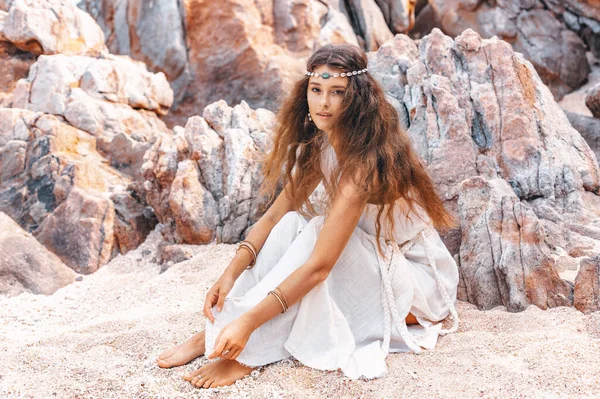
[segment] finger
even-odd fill
[[[219,341],[215,347],[214,351],[208,356],[207,357],[208,359],[212,359],[216,357],[219,357],[225,348],[227,343],[225,339],[223,339]]]
[[[225,353],[223,353],[219,356],[222,358],[227,359],[231,359],[232,353],[233,355],[234,350],[233,348],[229,348],[224,350]]]
[[[207,294],[207,298],[204,307],[204,313],[207,318],[214,324],[214,317],[212,313],[212,308],[214,305],[214,297],[212,294],[210,299]]]
[[[214,324],[214,318],[212,317],[212,313],[209,306],[208,307],[208,302],[206,302],[203,309],[204,316],[208,318],[210,321],[210,322]]]
[[[219,296],[217,303],[217,311],[220,312],[221,312],[223,307],[224,301],[226,297],[226,294],[221,293]]]
[[[243,349],[236,349],[231,356],[230,359],[233,360],[237,359],[237,358]]]

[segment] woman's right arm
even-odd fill
[[[285,214],[291,211],[297,210],[301,204],[294,201],[291,197],[291,193],[290,183],[288,183],[267,211],[253,226],[245,239],[253,244],[259,253],[270,233],[273,228]],[[234,283],[241,274],[253,260],[252,255],[247,250],[241,250],[236,252],[234,257],[219,279],[209,291],[207,295],[204,307],[204,314],[214,323],[214,319],[211,309],[216,303],[219,312],[222,307],[224,300]],[[309,195],[313,192],[320,182],[320,178],[298,189],[298,193],[297,198],[302,198],[305,194],[302,190],[306,190]]]

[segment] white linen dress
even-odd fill
[[[387,374],[385,359],[388,352],[420,352],[422,348],[434,349],[439,335],[455,331],[458,326],[458,317],[454,304],[457,292],[458,272],[456,263],[427,218],[411,214],[410,219],[395,209],[395,238],[387,240],[380,238],[386,260],[377,251],[375,226],[377,206],[369,203],[349,241],[326,280],[318,285],[284,313],[278,315],[254,331],[237,359],[240,363],[251,366],[261,366],[293,356],[306,366],[324,370],[340,370],[350,378],[376,378]],[[213,351],[216,338],[223,327],[255,306],[297,268],[305,263],[312,251],[325,218],[319,215],[307,221],[298,212],[288,212],[274,227],[260,251],[254,267],[243,272],[226,298],[221,313],[214,308],[215,323],[206,322],[206,354]],[[327,179],[336,163],[334,149],[326,142],[322,155],[321,163],[324,175]],[[441,323],[450,313],[453,319],[453,327],[443,331]],[[405,319],[410,311],[416,317],[420,325],[406,325]]]

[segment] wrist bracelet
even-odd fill
[[[253,244],[248,241],[245,241],[245,240],[240,243],[236,252],[243,248],[244,249],[248,251],[249,251],[252,256],[253,259],[249,266],[246,267],[246,269],[250,269],[255,265],[257,257],[257,252],[256,248]]]
[[[276,291],[278,293],[285,306],[286,311],[288,308],[289,310],[289,304],[286,297],[285,296],[282,290],[278,287],[277,287],[273,290]]]
[[[283,313],[288,310],[287,309],[287,308],[283,301],[275,291],[269,291],[268,295],[271,294],[277,298],[277,299],[280,303],[283,309],[281,313]]]

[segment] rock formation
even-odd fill
[[[535,67],[542,80],[550,89],[557,100],[585,82],[589,69],[585,55],[585,46],[580,37],[557,19],[554,13],[546,8],[544,0],[536,0],[517,2],[483,2],[479,0],[432,0],[430,3],[442,30],[453,37],[458,35],[468,28],[472,29],[485,38],[497,37],[512,44],[514,50],[522,53]],[[568,3],[577,3],[573,0]]]
[[[36,54],[60,54],[74,55],[78,54],[97,55],[106,50],[103,33],[90,15],[76,7],[72,1],[66,0],[13,0],[0,9],[0,36],[11,43],[20,50]]]
[[[302,75],[306,57],[316,48],[328,43],[348,42],[358,44],[357,38],[343,13],[318,1],[263,0],[252,3],[235,0],[216,2],[163,0],[150,2],[135,0],[120,1],[112,0],[85,0],[81,4],[99,23],[105,33],[109,49],[114,53],[128,55],[144,62],[155,72],[164,71],[175,91],[175,114],[171,113],[166,120],[184,125],[188,116],[198,114],[206,105],[221,99],[231,103],[247,102],[255,108],[264,107],[275,108],[281,92],[286,92],[293,81]],[[372,36],[381,42],[391,37],[373,31]]]
[[[11,296],[26,292],[50,295],[58,289],[74,281],[76,273],[62,263],[58,257],[50,252],[33,237],[25,231],[15,222],[5,214],[0,211],[0,294]]]
[[[597,1],[591,0],[543,0],[544,4],[572,30],[578,33],[583,40],[596,57],[600,57],[600,5]]]
[[[106,53],[101,30],[91,17],[67,1],[14,1],[6,7],[9,17],[4,17],[3,40],[14,48],[27,48],[22,39],[39,36],[40,46],[28,50],[45,52],[31,66],[27,76],[16,83],[6,102],[11,108],[0,108],[0,208],[62,259],[64,263],[80,273],[91,273],[119,252],[123,253],[138,246],[156,223],[156,218],[146,205],[140,170],[144,154],[159,136],[172,134],[159,117],[167,112],[173,100],[173,93],[164,75],[149,73],[143,63]],[[38,19],[49,14],[54,17],[43,19],[51,28],[43,27]],[[49,35],[49,28],[55,37],[45,38]],[[12,26],[5,23],[10,16]]]
[[[447,207],[460,219],[461,227],[445,235],[445,241],[451,252],[458,253],[461,275],[460,297],[484,308],[503,305],[512,310],[520,310],[532,303],[542,308],[573,303],[573,290],[555,270],[555,260],[564,254],[575,262],[600,252],[600,199],[598,195],[600,172],[594,153],[580,135],[573,129],[532,66],[507,43],[496,39],[484,40],[470,29],[453,40],[436,29],[422,40],[418,49],[408,37],[399,35],[370,55],[371,72],[382,83],[388,95],[394,100],[415,147],[425,162]]]
[[[169,242],[192,244],[208,243],[215,239],[219,242],[234,243],[244,237],[248,228],[258,220],[262,213],[265,200],[258,193],[262,180],[259,164],[270,145],[274,115],[265,109],[253,110],[244,102],[231,108],[223,100],[207,106],[202,115],[190,118],[184,129],[176,129],[173,137],[162,136],[147,153],[142,169],[146,180],[144,184],[148,199],[163,227],[163,234]]]
[[[593,312],[600,311],[600,255],[595,255],[597,256],[587,258],[581,261],[581,266],[580,271],[575,282],[574,295],[574,304],[576,308],[586,314]]]
[[[34,0],[30,1],[0,1],[0,107],[12,107],[12,93],[18,80],[26,77],[31,66],[40,54],[55,54],[60,53],[72,55],[79,54],[96,55],[106,50],[103,33],[90,15],[77,8],[71,1],[64,0]]]

